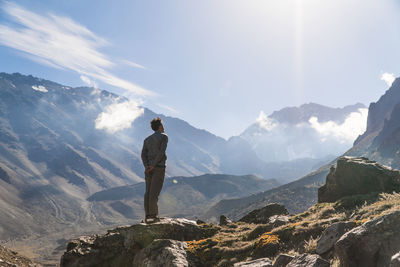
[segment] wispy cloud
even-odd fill
[[[383,73],[381,76],[381,80],[385,81],[389,87],[390,87],[395,80],[396,79],[393,73]]]
[[[163,109],[167,110],[172,113],[179,114],[179,111],[172,107],[164,104],[156,103],[156,105]]]
[[[140,107],[138,103],[133,100],[129,100],[131,101],[127,101],[120,103],[115,103],[110,105],[106,107],[104,112],[100,113],[95,122],[95,129],[103,129],[112,134],[127,128],[130,128],[133,121],[144,113],[144,109]]]
[[[144,66],[137,63],[133,62],[129,60],[122,59],[121,61],[120,59],[120,62],[126,65],[136,68],[147,70],[147,69],[149,69]]]
[[[40,15],[26,9],[16,4],[4,1],[1,7],[10,17],[16,24],[12,26],[3,24],[0,24],[0,44],[7,46],[26,53],[28,58],[33,59],[42,64],[54,67],[76,71],[79,75],[103,82],[110,85],[125,89],[130,93],[141,96],[155,95],[156,94],[131,82],[120,78],[111,73],[109,69],[115,66],[108,56],[99,51],[99,48],[106,46],[109,43],[104,39],[98,36],[85,27],[77,23],[70,18],[58,16],[53,14]],[[127,61],[133,66],[140,68],[144,68],[143,66],[130,61]]]

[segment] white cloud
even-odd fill
[[[385,81],[389,87],[390,87],[395,80],[396,79],[393,73],[383,73],[381,76],[381,80]]]
[[[83,82],[92,87],[97,88],[98,88],[97,83],[89,78],[89,77],[82,75],[81,74],[80,78]]]
[[[256,121],[259,125],[261,127],[268,131],[270,131],[277,127],[279,123],[273,119],[268,117],[263,111],[260,111],[258,118],[257,117]]]
[[[333,121],[324,122],[320,123],[317,117],[311,117],[309,120],[311,127],[315,129],[321,136],[321,142],[333,137],[337,139],[341,143],[352,142],[361,134],[366,130],[368,113],[368,109],[362,108],[355,112],[350,113],[342,124],[338,124]]]
[[[134,120],[139,117],[144,113],[144,109],[140,107],[138,103],[133,100],[129,100],[131,101],[127,101],[120,103],[115,103],[110,105],[105,108],[105,111],[99,114],[95,121],[95,129],[103,129],[110,133],[115,133],[119,131],[130,127]]]
[[[16,23],[12,26],[8,25],[0,24],[0,44],[10,47],[20,51],[24,52],[27,57],[45,65],[65,69],[72,70],[84,76],[101,81],[107,84],[121,88],[140,96],[156,95],[156,94],[133,83],[122,79],[114,75],[107,70],[114,66],[111,59],[99,51],[99,48],[108,44],[104,39],[96,35],[85,27],[73,21],[72,19],[51,14],[43,15],[39,15],[13,3],[7,2],[3,2],[2,8],[11,18]]]
[[[38,86],[32,86],[32,90],[33,89],[37,91],[44,92],[42,93],[47,93],[48,91],[44,86],[40,85]]]

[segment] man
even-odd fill
[[[148,223],[159,221],[158,212],[158,198],[162,188],[164,180],[166,164],[166,151],[168,140],[168,136],[164,133],[164,129],[161,118],[156,117],[150,123],[154,133],[146,138],[143,145],[141,156],[143,164],[145,168],[145,175],[146,189],[144,197],[145,222]]]

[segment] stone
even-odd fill
[[[286,254],[280,254],[276,259],[273,265],[273,267],[284,267],[293,260],[294,257]]]
[[[391,259],[390,267],[400,267],[400,252],[398,252],[398,253],[392,256]]]
[[[224,226],[229,224],[232,223],[232,220],[231,220],[224,215],[222,215],[220,216],[220,220],[219,224],[220,226]]]
[[[285,215],[289,214],[287,210],[283,205],[275,203],[271,204],[269,204],[263,208],[254,210],[239,220],[241,222],[260,224],[264,224],[269,223],[269,220],[271,216],[278,215]]]
[[[130,226],[119,227],[109,231],[104,235],[97,235],[81,237],[70,242],[67,247],[67,251],[63,255],[60,263],[60,267],[91,266],[105,267],[112,266],[131,266],[136,253],[150,245],[155,239],[170,239],[180,241],[198,240],[212,236],[218,229],[214,227],[202,227],[196,224],[196,222],[180,218],[163,218],[158,222],[150,224],[141,223]]]
[[[329,267],[330,263],[327,261],[321,258],[319,255],[315,254],[301,254],[303,255],[296,256],[285,266],[288,267]]]
[[[362,225],[353,229],[342,236],[335,244],[335,251],[341,263],[341,267],[360,266],[366,267],[381,266],[389,266],[393,255],[400,251],[400,211],[394,211],[385,215],[378,217],[366,222]]]
[[[333,224],[326,228],[317,242],[316,253],[320,255],[325,253],[329,251],[333,248],[336,241],[340,239],[341,236],[354,227],[355,227],[355,223],[353,222],[338,222]]]
[[[286,215],[274,215],[269,218],[269,223],[271,224],[272,228],[275,228],[286,224],[289,223],[289,219],[290,217]]]
[[[334,202],[346,196],[363,195],[374,193],[400,191],[400,175],[399,171],[386,166],[381,165],[374,161],[371,161],[363,157],[358,158],[345,156],[338,159],[337,162],[336,167],[332,166],[327,176],[325,185],[324,185],[318,189],[318,203],[327,202]]]
[[[186,242],[167,239],[159,239],[153,241],[150,245],[143,249],[135,255],[132,266],[139,267],[159,266],[168,267],[188,267],[189,265],[187,258],[186,252],[187,246]]]
[[[272,267],[272,261],[268,258],[262,258],[254,260],[245,262],[234,263],[234,267]]]
[[[197,218],[196,222],[198,225],[203,224],[207,223],[206,222],[202,220],[198,219]]]

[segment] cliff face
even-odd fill
[[[364,134],[359,137],[355,142],[355,145],[363,139],[372,134],[377,134],[382,128],[385,120],[389,119],[391,115],[393,109],[400,101],[400,79],[396,79],[388,90],[380,98],[377,102],[372,102],[369,107],[368,117],[367,124],[367,128]]]
[[[393,83],[391,87],[381,96],[377,102],[372,102],[369,107],[367,123],[367,128],[365,132],[356,139],[354,143],[354,147],[347,153],[350,155],[361,155],[370,152],[376,148],[377,143],[380,140],[374,141],[384,127],[389,119],[393,118],[392,113],[394,109],[400,102],[400,79],[396,79]],[[382,140],[382,136],[377,138]]]

